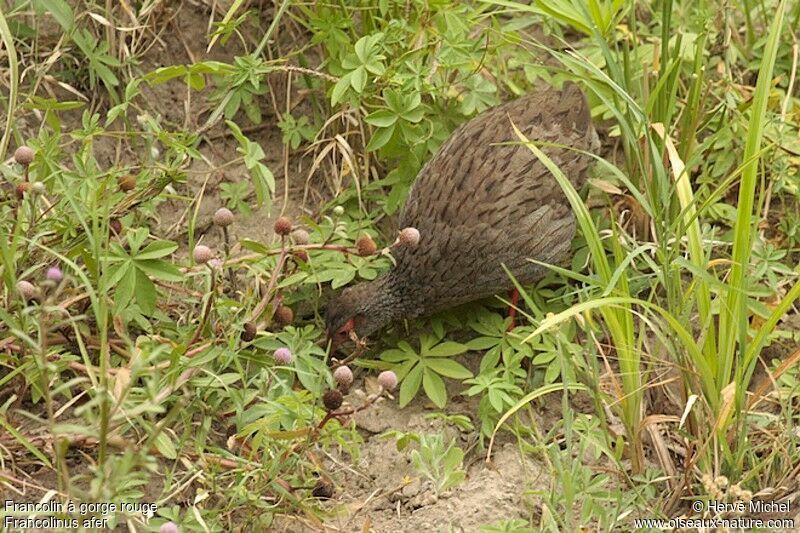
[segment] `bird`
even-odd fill
[[[326,335],[335,348],[350,339],[363,339],[396,321],[430,315],[438,311],[512,290],[514,285],[503,266],[522,284],[530,284],[542,278],[549,269],[530,260],[553,264],[567,259],[575,232],[575,218],[567,198],[553,175],[528,147],[518,141],[512,123],[531,141],[536,142],[578,190],[584,184],[592,153],[600,147],[586,97],[577,84],[567,81],[560,90],[547,86],[482,112],[456,129],[418,173],[399,216],[400,228],[416,228],[420,239],[415,244],[392,247],[394,266],[380,277],[348,287],[326,305]]]

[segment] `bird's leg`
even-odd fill
[[[516,316],[517,306],[519,299],[519,292],[515,287],[510,293],[511,304],[508,311],[508,315],[511,319],[511,323],[509,325],[506,331],[509,332],[515,328],[516,324]]]

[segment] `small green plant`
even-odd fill
[[[456,487],[464,481],[466,474],[463,468],[464,453],[452,440],[447,444],[443,433],[428,435],[421,435],[418,444],[418,448],[411,451],[411,459],[412,465],[416,471],[432,482],[437,493],[443,492]]]
[[[439,337],[429,334],[422,334],[419,338],[419,351],[415,350],[411,345],[404,341],[398,342],[398,347],[384,351],[380,356],[381,360],[392,364],[392,368],[402,381],[399,393],[399,401],[401,406],[407,405],[416,395],[421,386],[430,400],[441,409],[447,403],[447,388],[441,376],[457,379],[466,379],[472,377],[472,372],[459,363],[449,358],[464,352],[468,349],[465,345],[451,341],[446,341]]]
[[[310,124],[307,116],[302,116],[297,120],[290,114],[285,114],[278,123],[278,126],[281,130],[283,134],[282,142],[293,149],[297,149],[303,141],[309,141],[313,140],[317,130]]]
[[[383,438],[391,438],[395,440],[399,452],[411,447],[410,456],[412,465],[416,472],[432,483],[435,493],[439,494],[456,487],[464,481],[466,473],[463,469],[464,451],[456,445],[454,439],[447,440],[443,433],[424,434],[413,432],[405,432],[393,430],[383,434]]]

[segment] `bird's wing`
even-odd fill
[[[397,272],[412,282],[427,285],[430,298],[446,306],[461,296],[447,296],[452,290],[473,288],[477,298],[481,293],[494,294],[510,283],[499,264],[503,263],[524,282],[540,277],[544,270],[531,264],[527,258],[556,262],[568,251],[574,231],[574,220],[566,198],[552,175],[528,148],[519,144],[511,125],[512,121],[530,140],[553,144],[540,147],[578,188],[582,184],[589,157],[566,147],[588,150],[593,133],[590,112],[584,96],[575,84],[569,84],[561,91],[550,90],[529,95],[490,110],[458,128],[419,174],[401,213],[401,227],[414,226],[421,232],[420,246],[396,250]]]

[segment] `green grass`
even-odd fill
[[[797,434],[800,272],[800,101],[796,90],[798,4],[779,0],[731,4],[712,0],[515,2],[511,0],[311,3],[283,1],[270,8],[234,1],[225,13],[184,6],[176,19],[164,6],[60,1],[16,3],[0,13],[4,125],[0,148],[0,484],[15,498],[31,482],[30,501],[156,502],[158,514],[112,512],[108,525],[155,531],[169,520],[188,531],[332,525],[358,495],[347,477],[372,443],[358,432],[349,415],[393,401],[418,416],[421,405],[434,406],[438,422],[471,437],[463,451],[450,434],[392,428],[398,449],[410,447],[411,475],[458,499],[476,457],[493,458],[499,441],[514,442],[525,459],[543,465],[548,489],[525,489],[527,519],[493,521],[483,531],[630,529],[636,517],[700,516],[688,506],[694,500],[736,501],[760,492],[775,500],[790,494],[800,456]],[[363,395],[352,392],[339,407],[334,359],[325,349],[322,314],[328,294],[360,279],[373,279],[391,265],[392,223],[419,169],[457,126],[483,110],[540,86],[571,80],[584,87],[604,142],[585,190],[576,190],[535,139],[517,138],[548,167],[575,211],[578,229],[571,266],[558,265],[536,287],[522,287],[521,324],[511,333],[499,302],[479,302],[390,329],[347,357]],[[401,378],[395,399],[374,383],[386,369]],[[450,401],[456,392],[476,400],[476,409],[452,414]],[[223,205],[235,212],[232,227],[214,225],[210,214]],[[379,245],[376,254],[359,256],[355,241],[366,233]],[[291,215],[293,235],[271,235],[276,216]],[[371,507],[356,515],[358,527],[388,519]],[[12,159],[21,144],[36,151],[30,167]],[[178,61],[163,66],[162,40]],[[208,264],[199,243],[218,260]],[[320,498],[333,482],[333,500]],[[57,265],[64,279],[46,274]]]

